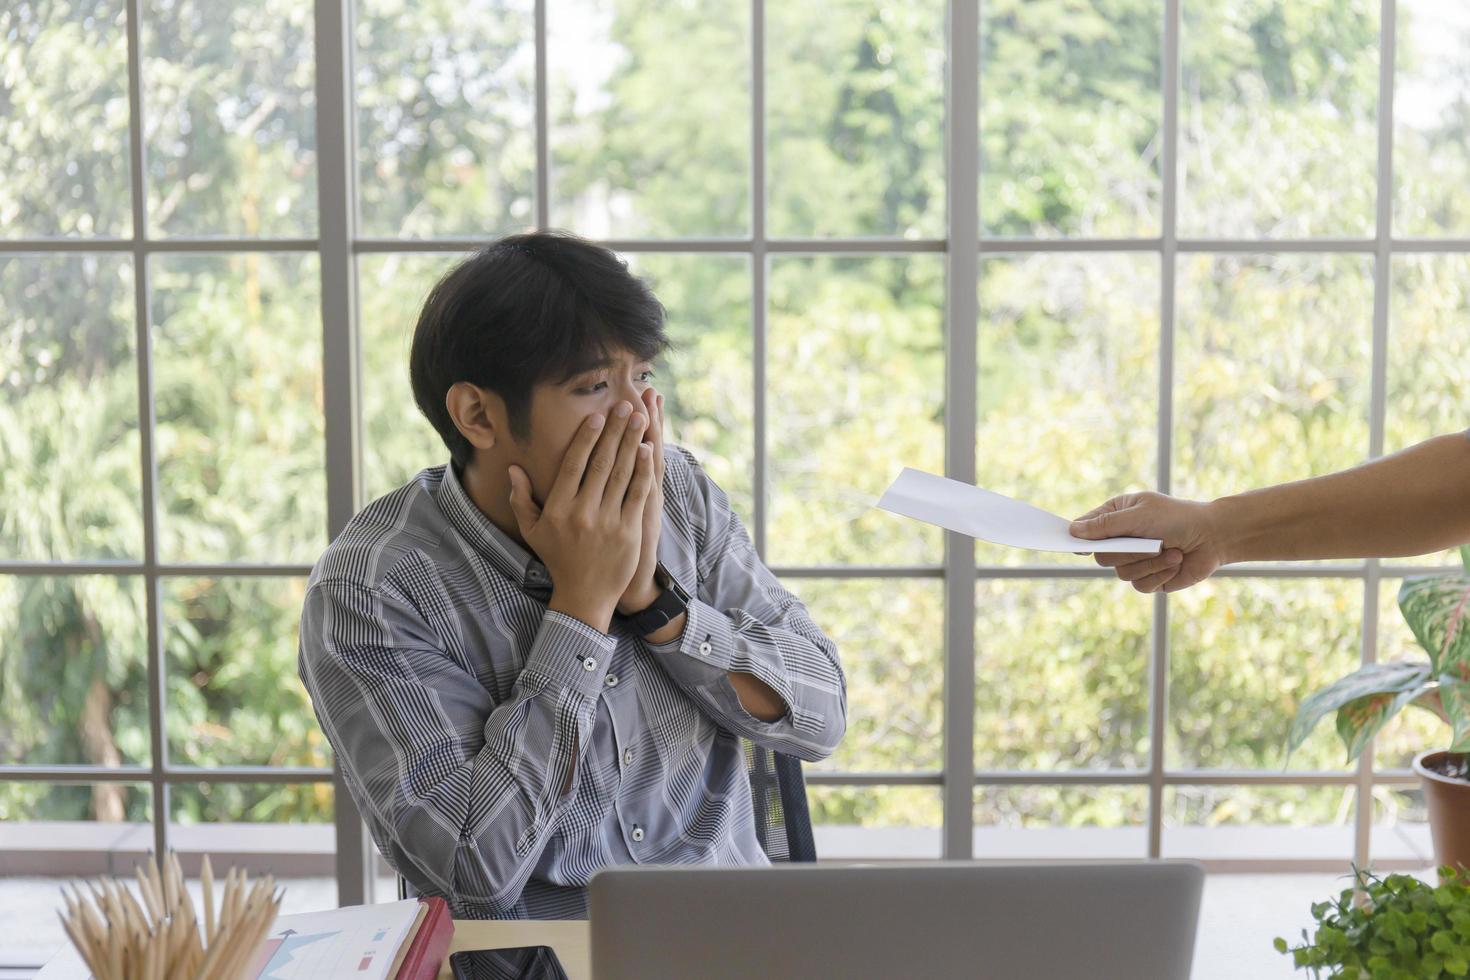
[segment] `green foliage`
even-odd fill
[[[1470,751],[1470,576],[1444,575],[1406,579],[1399,592],[1399,604],[1406,622],[1429,657],[1427,663],[1397,661],[1367,665],[1305,699],[1299,708],[1288,737],[1289,750],[1297,749],[1324,715],[1337,711],[1336,727],[1350,759],[1356,758],[1380,729],[1411,703],[1437,714],[1452,727],[1450,751]],[[1461,549],[1462,558],[1470,562],[1470,549]]]
[[[1301,945],[1293,946],[1280,936],[1273,943],[1280,953],[1291,955],[1295,969],[1308,971],[1316,980],[1429,980],[1470,975],[1470,872],[1445,866],[1439,870],[1440,882],[1432,886],[1410,875],[1392,874],[1383,879],[1364,869],[1354,868],[1355,888],[1344,888],[1336,900],[1313,903],[1311,912],[1318,925],[1312,936],[1303,928]]]

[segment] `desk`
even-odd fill
[[[439,975],[439,980],[449,980],[454,976],[448,958],[455,953],[493,949],[546,946],[554,950],[569,980],[591,980],[590,923],[586,920],[454,920],[454,935]]]

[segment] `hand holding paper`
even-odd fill
[[[997,544],[1042,551],[1077,553],[1158,553],[1162,543],[1159,539],[1124,537],[1089,540],[1073,536],[1068,529],[1070,522],[1059,516],[1012,498],[964,483],[906,467],[877,503],[879,508]]]

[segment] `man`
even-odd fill
[[[1162,539],[1162,550],[1157,555],[1099,554],[1095,560],[1144,593],[1180,591],[1205,579],[1225,563],[1252,561],[1412,556],[1470,543],[1470,433],[1440,435],[1398,452],[1344,471],[1201,502],[1149,492],[1127,494],[1112,499],[1072,522],[1071,534],[1092,540],[1114,536],[1142,536]]]
[[[425,470],[357,515],[317,562],[310,579],[301,628],[300,672],[379,850],[420,892],[447,897],[456,918],[566,918],[586,915],[586,885],[594,872],[610,864],[761,864],[767,861],[757,841],[741,738],[812,761],[830,755],[846,729],[845,680],[834,645],[762,564],[724,494],[684,449],[663,446],[663,398],[653,389],[653,360],[667,347],[662,306],[611,252],[570,236],[544,233],[503,238],[470,257],[438,282],[425,302],[413,339],[409,370],[417,404],[446,442],[452,462]],[[553,957],[542,949],[469,956],[461,968],[475,976],[559,976]]]

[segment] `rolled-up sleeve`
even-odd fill
[[[308,591],[301,629],[300,670],[317,715],[336,751],[359,806],[370,810],[389,831],[396,865],[419,870],[426,885],[493,914],[510,913],[563,810],[575,798],[580,759],[590,743],[597,704],[615,640],[571,617],[547,610],[511,694],[499,704],[465,667],[445,651],[409,601],[388,586],[370,587],[348,582],[318,581]]]
[[[814,623],[801,601],[785,589],[758,557],[749,537],[723,491],[691,460],[686,504],[691,519],[701,525],[698,593],[690,603],[682,637],[664,644],[647,644],[669,675],[715,722],[761,746],[814,762],[831,755],[845,733],[847,708],[845,679],[835,643]],[[730,671],[752,675],[774,691],[788,707],[782,717],[770,722],[759,721],[744,708],[728,678]]]

